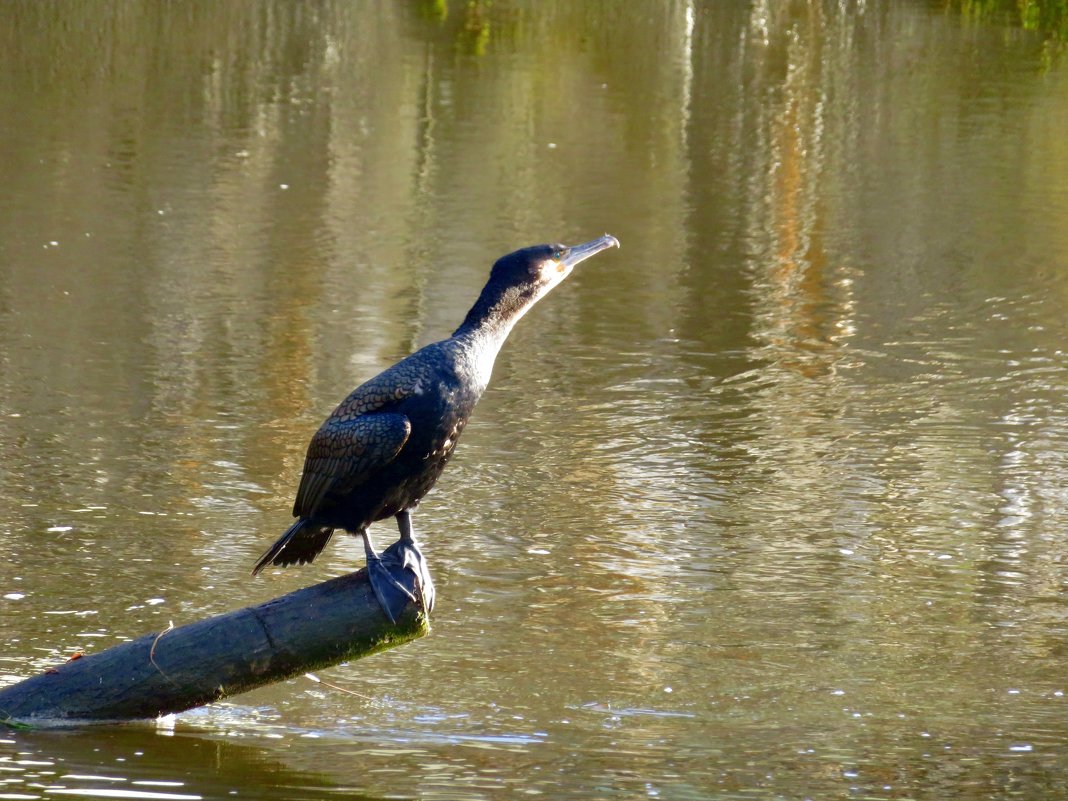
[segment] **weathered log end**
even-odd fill
[[[429,621],[417,602],[411,602],[394,625],[382,611],[363,569],[260,604],[176,628],[166,629],[72,661],[0,690],[0,723],[41,727],[148,719],[185,710],[347,660],[355,660],[426,635],[430,630]]]

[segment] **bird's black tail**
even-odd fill
[[[306,519],[299,519],[260,557],[251,574],[256,575],[270,564],[282,567],[294,564],[310,563],[328,543],[333,533],[333,528],[325,527]]]

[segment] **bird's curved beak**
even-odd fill
[[[561,265],[567,268],[571,268],[583,261],[610,247],[620,247],[619,241],[608,233],[599,238],[583,244],[572,246],[568,249],[567,255],[561,260]]]

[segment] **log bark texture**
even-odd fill
[[[175,713],[346,660],[357,659],[426,635],[430,626],[418,603],[411,602],[395,625],[389,621],[370,587],[365,569],[263,603],[183,626],[156,632],[106,650],[66,662],[46,672],[0,690],[0,722],[38,726],[121,721],[150,718]]]

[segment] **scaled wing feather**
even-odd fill
[[[360,484],[372,473],[382,468],[394,459],[403,447],[411,432],[411,423],[404,414],[379,412],[347,418],[329,418],[313,436],[309,446],[293,512],[295,516],[313,518],[322,501],[334,486],[343,486],[349,489]]]

